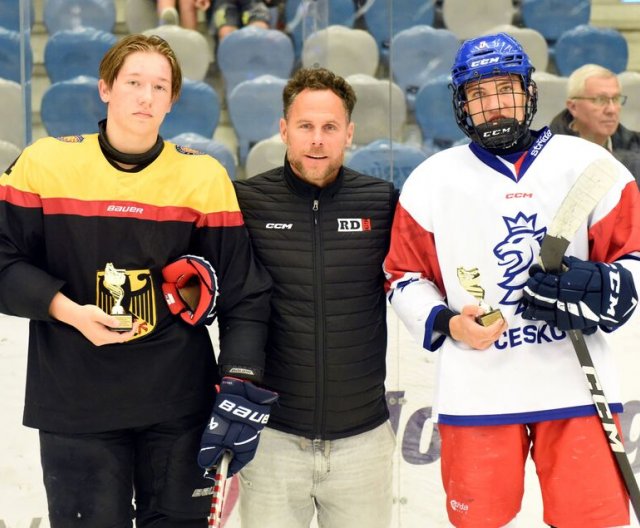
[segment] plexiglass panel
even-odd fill
[[[354,146],[346,153],[345,164],[361,172],[393,182],[399,190],[417,164],[442,149],[466,139],[455,123],[448,84],[451,66],[461,38],[489,31],[494,26],[516,31],[511,24],[521,24],[517,14],[519,0],[509,1],[493,15],[474,0],[459,2],[443,0],[285,0],[272,10],[274,26],[291,36],[281,55],[293,54],[287,72],[301,66],[324,66],[347,78],[357,93],[358,101],[352,117],[355,124]],[[49,134],[42,117],[42,101],[51,86],[46,66],[45,50],[53,29],[80,29],[83,6],[99,30],[120,37],[130,31],[153,31],[157,20],[154,0],[81,0],[63,17],[55,0],[0,0],[0,127],[0,164],[6,169],[24,146]],[[387,400],[397,444],[394,456],[394,499],[392,528],[449,527],[440,475],[440,437],[431,417],[438,357],[415,342],[389,306],[388,311]],[[0,473],[0,527],[49,528],[39,457],[37,432],[21,426],[26,360],[28,321],[0,315],[0,415],[6,431],[0,437],[3,464]],[[262,140],[241,149],[231,120],[221,61],[211,65],[216,56],[208,19],[201,17],[199,28],[210,46],[209,67],[204,81],[214,86],[222,105],[221,115],[213,136],[217,148],[225,148],[225,164],[235,164],[229,172],[239,178],[248,177],[283,163],[284,147],[275,128]],[[640,391],[632,368],[624,372],[625,404],[622,426],[633,468],[640,471],[639,440]],[[529,462],[519,527],[541,526],[541,501],[535,473]],[[631,352],[640,337],[636,326],[612,337],[621,361],[637,366]],[[229,488],[224,526],[239,528],[238,486],[235,478]],[[531,49],[542,74],[547,67],[547,49],[532,42]],[[206,149],[212,138],[177,130],[197,148]],[[54,108],[58,115],[79,113],[77,104]],[[182,60],[201,62],[187,48]],[[492,2],[493,8],[505,2]]]

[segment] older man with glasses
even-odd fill
[[[556,134],[575,135],[601,145],[613,153],[633,174],[640,186],[640,132],[632,131],[620,124],[620,112],[627,99],[627,95],[622,95],[619,80],[615,73],[599,65],[587,64],[575,70],[568,78],[566,108],[553,118],[549,128]]]

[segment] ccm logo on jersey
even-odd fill
[[[232,414],[256,423],[263,424],[267,424],[270,415],[266,413],[258,413],[258,412],[236,404],[231,401],[225,399],[220,403],[219,408]]]
[[[266,229],[288,230],[290,230],[293,228],[293,224],[279,223],[267,223],[265,226]]]
[[[338,226],[338,232],[354,232],[371,231],[371,220],[368,218],[364,218],[360,219],[356,218],[337,218]]]

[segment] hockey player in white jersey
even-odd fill
[[[561,528],[599,528],[629,524],[628,497],[566,330],[582,329],[613,413],[623,411],[617,377],[604,334],[627,322],[637,302],[636,284],[640,284],[640,196],[632,175],[603,148],[579,138],[553,135],[547,128],[534,132],[529,127],[536,110],[537,90],[531,77],[533,66],[519,43],[504,33],[471,39],[461,44],[452,69],[453,107],[458,124],[472,142],[439,152],[418,166],[405,183],[395,216],[390,250],[385,262],[389,300],[399,316],[425,350],[439,352],[433,415],[441,435],[442,473],[449,519],[458,528],[495,528],[507,525],[517,516],[523,495],[525,461],[530,451],[541,483],[545,523]],[[545,272],[536,264],[541,242],[556,211],[575,180],[593,160],[610,158],[616,182],[581,226],[567,250],[566,271],[558,275]]]

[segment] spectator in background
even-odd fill
[[[274,280],[264,379],[264,386],[280,394],[279,404],[273,407],[269,426],[263,430],[255,459],[240,472],[240,515],[243,528],[308,528],[317,512],[317,525],[326,528],[388,528],[392,505],[392,458],[395,442],[385,398],[386,308],[382,263],[388,249],[390,229],[397,196],[392,184],[343,167],[344,151],[351,144],[354,128],[351,115],[357,96],[344,79],[323,68],[300,69],[288,83],[283,92],[284,109],[279,131],[287,149],[284,165],[235,184],[239,203],[257,255]]]
[[[577,136],[603,146],[617,157],[632,173],[640,186],[640,132],[631,131],[620,124],[620,112],[628,96],[621,94],[621,88],[617,75],[608,69],[594,64],[587,64],[575,70],[568,79],[566,108],[552,120],[550,127],[553,133]]]
[[[157,0],[157,7],[159,20],[160,24],[173,25],[180,25],[187,29],[197,30],[198,20],[198,10],[204,11],[210,8],[210,0]]]
[[[270,26],[271,16],[269,8],[265,2],[254,0],[215,0],[213,6],[213,18],[211,22],[211,30],[218,42],[219,42],[232,32],[244,26],[251,25],[268,29]]]

